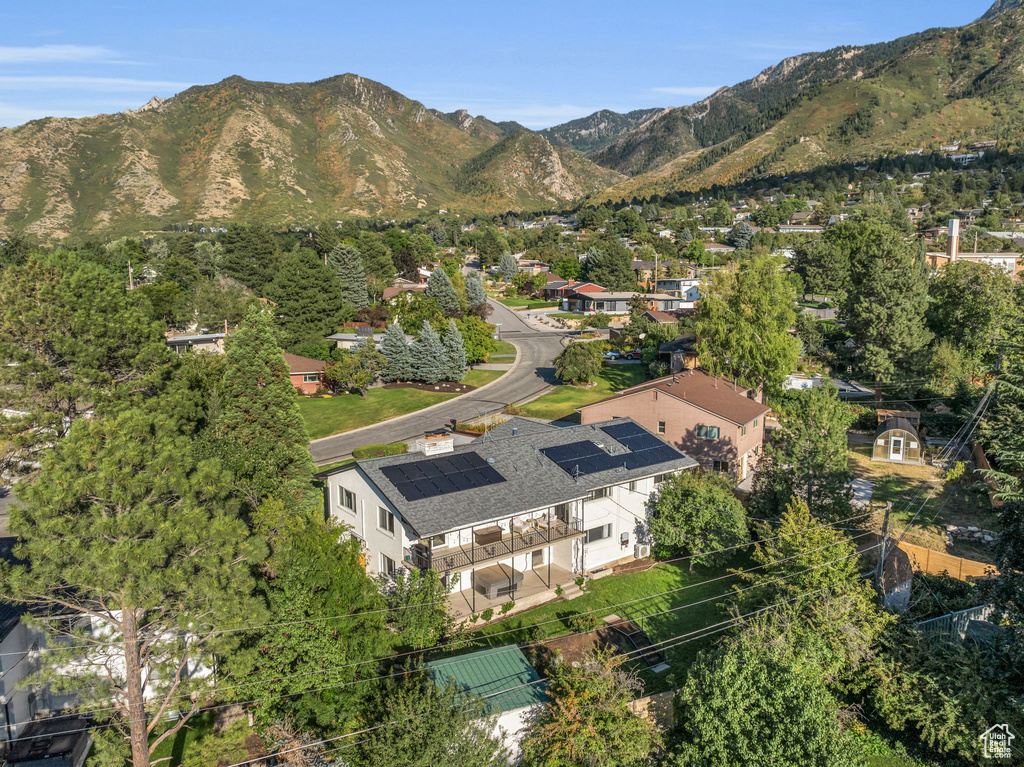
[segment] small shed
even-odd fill
[[[873,442],[872,461],[911,464],[920,464],[922,455],[922,443],[916,428],[907,419],[895,417],[887,419],[878,425]]]

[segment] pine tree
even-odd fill
[[[467,298],[468,307],[471,309],[481,305],[486,305],[487,299],[483,284],[478,274],[474,273],[468,277],[466,282]]]
[[[446,271],[442,268],[437,268],[430,275],[425,292],[427,297],[435,300],[445,316],[450,317],[462,316],[462,310],[457,293]]]
[[[342,315],[343,302],[337,279],[331,270],[310,249],[302,249],[288,255],[282,263],[279,273],[266,288],[266,297],[277,304],[274,311],[278,318],[279,338],[283,347],[288,348],[306,340],[315,339],[319,340],[334,331]]]
[[[367,286],[367,279],[361,255],[355,247],[345,244],[338,244],[327,257],[328,265],[333,268],[340,284],[342,298],[356,310],[363,308],[370,304]]]
[[[308,435],[297,405],[296,395],[289,377],[289,368],[275,340],[270,317],[258,308],[251,307],[240,329],[231,336],[225,355],[225,372],[221,392],[223,409],[217,430],[226,442],[226,451],[233,455],[235,472],[242,494],[254,507],[289,486],[302,495],[313,494],[309,481],[314,466],[307,448]]]
[[[446,375],[444,356],[444,348],[437,332],[429,322],[424,320],[421,332],[411,349],[411,360],[415,379],[428,384],[434,384],[445,379]]]
[[[397,321],[388,325],[382,342],[381,349],[386,361],[381,377],[386,382],[410,381],[415,378],[411,351],[402,329]]]
[[[237,280],[261,296],[266,285],[274,278],[280,259],[280,252],[272,233],[264,226],[258,224],[230,226],[221,239],[223,247],[223,271],[225,275]]]
[[[462,335],[454,320],[449,320],[448,325],[441,339],[444,350],[444,358],[446,374],[444,379],[454,382],[460,381],[466,376],[467,366],[467,356]]]
[[[509,284],[518,272],[518,263],[515,258],[511,253],[506,251],[501,256],[499,264],[499,272],[503,281]]]

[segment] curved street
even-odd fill
[[[556,384],[553,362],[569,334],[564,331],[536,329],[526,324],[518,314],[494,300],[490,300],[493,311],[488,321],[500,325],[500,338],[515,344],[519,354],[516,366],[502,378],[483,389],[431,407],[372,426],[316,440],[309,445],[314,462],[320,465],[342,460],[350,456],[353,449],[366,445],[409,440],[429,431],[447,426],[451,419],[466,420],[499,411],[508,404],[540,393]]]

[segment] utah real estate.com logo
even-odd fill
[[[1016,736],[1011,732],[1008,724],[998,724],[993,726],[979,736],[983,746],[983,757],[990,759],[1010,759],[1012,750],[1011,742]]]

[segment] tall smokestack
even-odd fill
[[[952,262],[956,262],[959,252],[960,221],[957,217],[949,221],[948,237],[947,244],[947,254]]]

